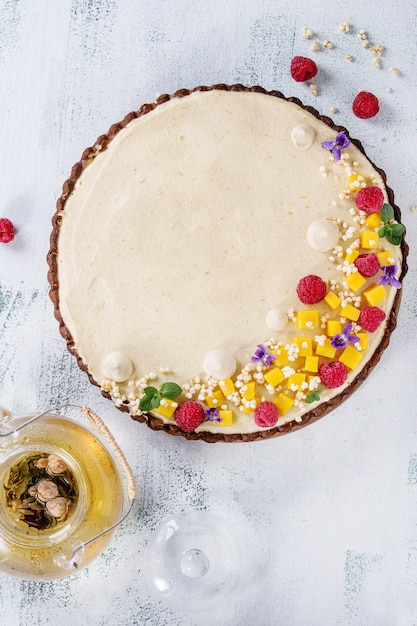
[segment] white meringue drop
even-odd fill
[[[209,376],[221,380],[232,376],[236,370],[236,361],[234,356],[229,352],[223,349],[215,349],[204,356],[203,365],[203,371]]]
[[[340,236],[339,228],[335,222],[327,219],[320,219],[312,222],[309,226],[307,232],[307,240],[309,245],[315,250],[319,252],[327,252],[333,249],[338,243]]]
[[[116,382],[123,382],[129,378],[133,370],[132,364],[128,356],[121,352],[115,351],[107,354],[102,363],[102,369],[105,376],[110,379]]]
[[[291,138],[295,146],[300,149],[305,150],[309,149],[312,145],[314,141],[315,133],[314,129],[308,124],[303,123],[294,127],[291,132]]]
[[[287,326],[288,322],[288,317],[286,312],[281,309],[275,308],[267,312],[265,319],[266,325],[271,329],[277,331],[283,330]]]

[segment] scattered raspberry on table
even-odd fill
[[[373,94],[369,92],[361,91],[356,97],[353,102],[352,108],[355,115],[359,118],[363,119],[367,119],[375,116],[379,111],[379,105],[377,97]]]
[[[309,80],[314,77],[317,73],[318,69],[316,64],[313,60],[306,57],[300,56],[296,56],[291,60],[290,70],[292,78],[297,82],[303,82]]]
[[[7,218],[0,218],[0,242],[7,243],[11,242],[14,238],[15,234],[15,230],[12,222]]]

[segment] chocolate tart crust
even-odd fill
[[[350,137],[349,133],[344,127],[336,125],[329,117],[323,116],[313,107],[304,105],[297,97],[286,97],[279,91],[268,91],[259,86],[247,87],[240,84],[216,84],[209,86],[199,86],[192,89],[181,89],[170,95],[166,94],[161,95],[152,103],[142,105],[137,111],[133,111],[126,115],[122,121],[111,126],[106,134],[99,136],[94,145],[84,150],[80,159],[72,168],[69,178],[64,182],[61,195],[57,200],[55,213],[52,219],[52,230],[50,238],[50,248],[46,258],[49,268],[47,276],[50,287],[49,295],[54,306],[54,315],[58,322],[60,333],[65,340],[69,352],[75,356],[78,365],[87,375],[92,385],[101,386],[92,376],[76,349],[71,335],[61,315],[59,303],[58,264],[59,237],[62,213],[65,209],[65,204],[82,172],[99,152],[106,149],[111,140],[134,119],[145,115],[161,104],[175,98],[181,98],[198,91],[202,92],[213,90],[256,92],[286,100],[297,105],[311,114],[337,132],[344,132],[355,146],[363,153],[374,168],[382,177],[388,196],[389,202],[394,210],[396,220],[401,223],[401,211],[395,204],[393,190],[386,185],[386,174],[369,159],[360,141]],[[392,308],[386,322],[386,328],[382,339],[375,351],[373,357],[353,380],[347,388],[327,402],[323,402],[302,416],[302,422],[298,423],[294,421],[267,430],[244,434],[232,434],[201,432],[186,433],[175,424],[165,423],[160,419],[149,414],[131,415],[133,420],[147,424],[153,430],[161,430],[171,435],[184,437],[189,440],[202,440],[208,443],[222,442],[252,442],[288,434],[316,421],[344,402],[363,382],[377,364],[390,341],[391,335],[397,324],[397,317],[400,305],[402,289],[398,289]],[[403,237],[401,244],[402,258],[402,270],[398,280],[402,281],[408,270],[407,262],[408,246]],[[117,409],[129,413],[128,407],[123,405]],[[110,394],[101,390],[102,395],[111,400]]]

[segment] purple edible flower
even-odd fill
[[[206,409],[204,412],[206,416],[204,420],[203,419],[203,423],[211,421],[215,421],[220,422],[223,420],[219,417],[219,411],[217,408],[213,407],[212,408]]]
[[[251,361],[255,363],[260,362],[264,363],[268,367],[272,365],[273,361],[276,361],[276,356],[272,354],[268,353],[267,348],[262,344],[258,344],[255,353],[251,358]]]
[[[377,283],[380,285],[390,285],[398,289],[400,289],[402,285],[395,277],[395,275],[397,272],[398,268],[396,264],[386,266],[381,266],[381,270],[384,272],[384,276],[381,276]]]
[[[322,148],[331,151],[334,157],[335,161],[339,161],[341,157],[341,150],[348,147],[351,142],[343,131],[337,134],[335,141],[327,141],[322,143]]]
[[[344,328],[341,334],[337,334],[332,338],[330,342],[332,346],[337,349],[344,348],[350,343],[356,343],[360,341],[359,337],[350,334],[352,329],[352,323],[348,323]]]

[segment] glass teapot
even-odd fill
[[[137,497],[135,479],[127,461],[110,431],[98,415],[88,407],[67,404],[36,414],[17,416],[0,407],[0,571],[28,580],[50,580],[70,575],[88,564],[106,548],[116,527],[123,522],[131,510]],[[56,412],[76,407],[86,419],[87,426]]]

